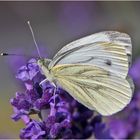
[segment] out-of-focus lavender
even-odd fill
[[[54,90],[53,85],[47,82],[41,85],[38,84],[46,77],[42,75],[38,66],[35,59],[31,59],[25,66],[20,67],[17,73],[16,77],[22,81],[25,86],[25,92],[17,92],[15,97],[10,100],[14,110],[14,114],[12,115],[12,119],[16,121],[22,119],[25,124],[25,128],[21,129],[20,134],[20,139],[38,139],[45,138],[49,139],[49,138],[53,139],[60,138],[66,139],[75,138],[81,139],[92,138],[112,138],[110,135],[109,129],[107,129],[105,123],[102,122],[102,117],[94,112],[88,109],[79,103],[70,96],[67,92],[60,88],[58,88],[55,95],[53,94]],[[36,120],[32,118],[33,113],[38,115],[38,119]],[[55,103],[54,101],[55,98]]]
[[[139,74],[140,68],[140,59],[137,59],[130,69],[129,74],[132,78],[134,82],[135,86],[134,96],[133,96],[132,100],[128,106],[124,110],[119,113],[108,118],[108,120],[106,123],[102,121],[102,116],[98,115],[95,112],[88,109],[79,103],[75,100],[65,91],[59,87],[57,90],[55,96],[53,93],[55,88],[48,82],[39,85],[40,82],[46,78],[41,72],[37,64],[35,59],[31,59],[25,66],[20,67],[17,73],[16,77],[22,81],[25,86],[25,92],[17,92],[15,97],[11,99],[11,103],[14,109],[14,113],[11,118],[16,121],[22,119],[25,124],[25,128],[21,129],[20,134],[20,138],[25,139],[34,139],[45,138],[49,139],[49,138],[53,139],[62,138],[66,139],[75,138],[81,139],[82,138],[113,139],[122,138],[126,139],[131,138],[131,139],[135,138],[139,138],[140,124],[140,78]],[[38,115],[38,119],[36,120],[32,118],[33,113]],[[55,103],[53,102],[55,98]]]
[[[140,138],[140,58],[133,63],[133,64],[129,71],[129,74],[132,78],[134,82],[135,87],[135,91],[134,91],[132,100],[128,106],[125,109],[115,116],[111,116],[109,122],[110,131],[110,135],[114,138],[129,139]]]
[[[72,34],[74,36],[78,36],[78,35],[83,33],[84,31],[88,30],[89,26],[90,26],[92,21],[91,20],[91,16],[96,16],[91,12],[95,7],[96,9],[96,4],[91,5],[91,4],[87,2],[88,3],[84,2],[86,3],[80,3],[80,4],[76,2],[72,3],[63,2],[65,3],[61,4],[61,8],[58,15],[58,21],[60,24],[61,27],[62,25],[63,30],[66,29],[68,33],[68,34]]]
[[[10,56],[9,54],[9,56],[5,58],[7,63],[10,68],[11,72],[15,73],[19,67],[20,67],[24,64],[27,62],[25,61],[27,61],[25,56],[20,56],[20,60],[19,57],[19,56],[14,55],[16,56]],[[10,50],[9,52],[13,54],[19,54],[20,55],[21,53],[21,55],[25,53],[23,53],[23,49],[21,46],[20,48],[16,49],[18,48]]]

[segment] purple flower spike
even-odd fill
[[[131,124],[128,123],[124,121],[116,119],[115,119],[111,121],[110,124],[110,130],[112,137],[117,139],[120,138],[122,139],[127,138],[128,134],[132,131]]]
[[[35,103],[36,104],[34,104],[36,109],[39,110],[44,109],[42,108],[48,105],[48,101],[47,103],[45,99],[40,99],[42,98],[38,99],[37,99]]]
[[[89,138],[93,135],[98,138],[99,133],[101,133],[102,137],[111,138],[106,136],[106,132],[103,131],[105,126],[102,122],[101,116],[94,116],[93,112],[82,105],[72,98],[67,92],[60,88],[58,88],[54,96],[54,88],[50,82],[46,82],[40,85],[40,82],[46,78],[41,72],[36,63],[36,59],[32,59],[25,65],[20,68],[16,77],[22,81],[25,85],[25,93],[19,93],[21,92],[16,93],[16,97],[11,99],[11,103],[14,109],[15,114],[12,115],[12,118],[17,122],[20,118],[25,122],[26,127],[21,130],[20,137],[22,139],[64,139],[85,139]],[[41,122],[32,119],[32,114],[37,114]]]
[[[39,71],[39,66],[38,68],[37,61],[35,59],[31,59],[27,64],[26,66],[23,66],[19,69],[17,74],[16,77],[17,78],[23,81],[26,81],[31,80],[36,76]]]
[[[65,119],[61,122],[61,126],[65,128],[71,128],[71,121],[67,119]]]
[[[94,128],[95,138],[100,139],[112,139],[112,137],[110,135],[110,130],[106,128],[106,125],[101,123],[96,123]]]
[[[15,107],[14,109],[15,115],[14,113],[11,117],[14,121],[18,121],[20,119],[25,116],[28,116],[29,112],[24,110],[17,110]],[[26,122],[27,122],[27,121],[26,120]]]
[[[10,101],[11,103],[15,108],[21,112],[29,112],[30,109],[32,105],[29,101],[27,95],[23,93],[16,93],[16,98],[11,99]]]
[[[56,138],[60,132],[61,130],[61,125],[59,123],[55,123],[51,128],[50,132],[49,136],[50,134],[50,138]]]
[[[130,76],[131,76],[134,81],[136,85],[140,86],[140,58],[136,60],[129,71]]]
[[[27,127],[25,128],[23,128],[20,133],[20,138],[23,139],[30,139],[35,140],[36,139],[40,139],[44,137],[46,133],[43,129],[43,126],[44,124],[40,122],[38,122],[34,120],[33,120],[25,126]]]

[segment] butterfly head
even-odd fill
[[[42,58],[40,58],[37,62],[38,66],[41,68],[45,66],[47,68],[49,64],[51,61],[50,59]]]
[[[43,58],[42,58],[38,60],[37,63],[39,67],[42,67],[43,66],[45,62]]]

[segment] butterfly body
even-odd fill
[[[38,60],[38,64],[41,69],[48,80],[56,85],[60,86],[70,94],[76,100],[84,105],[91,110],[95,110],[101,114],[106,116],[107,115],[111,115],[122,110],[130,101],[132,97],[132,93],[134,89],[133,82],[128,76],[128,71],[131,64],[132,49],[131,40],[129,35],[115,31],[106,31],[94,34],[75,41],[65,46],[56,54],[52,60],[48,59],[42,59]]]
[[[38,60],[37,63],[40,68],[45,76],[46,76],[47,80],[51,82],[52,83],[54,83],[55,80],[52,74],[51,73],[51,72],[48,67],[48,66],[51,61],[50,59],[48,59],[42,58]]]

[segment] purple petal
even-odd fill
[[[55,123],[51,128],[50,133],[50,138],[56,138],[59,133],[61,129],[61,125],[59,123]]]
[[[124,121],[116,119],[114,119],[110,122],[109,127],[110,125],[110,133],[112,137],[117,139],[118,138],[127,138],[127,137],[131,130],[131,125]]]

